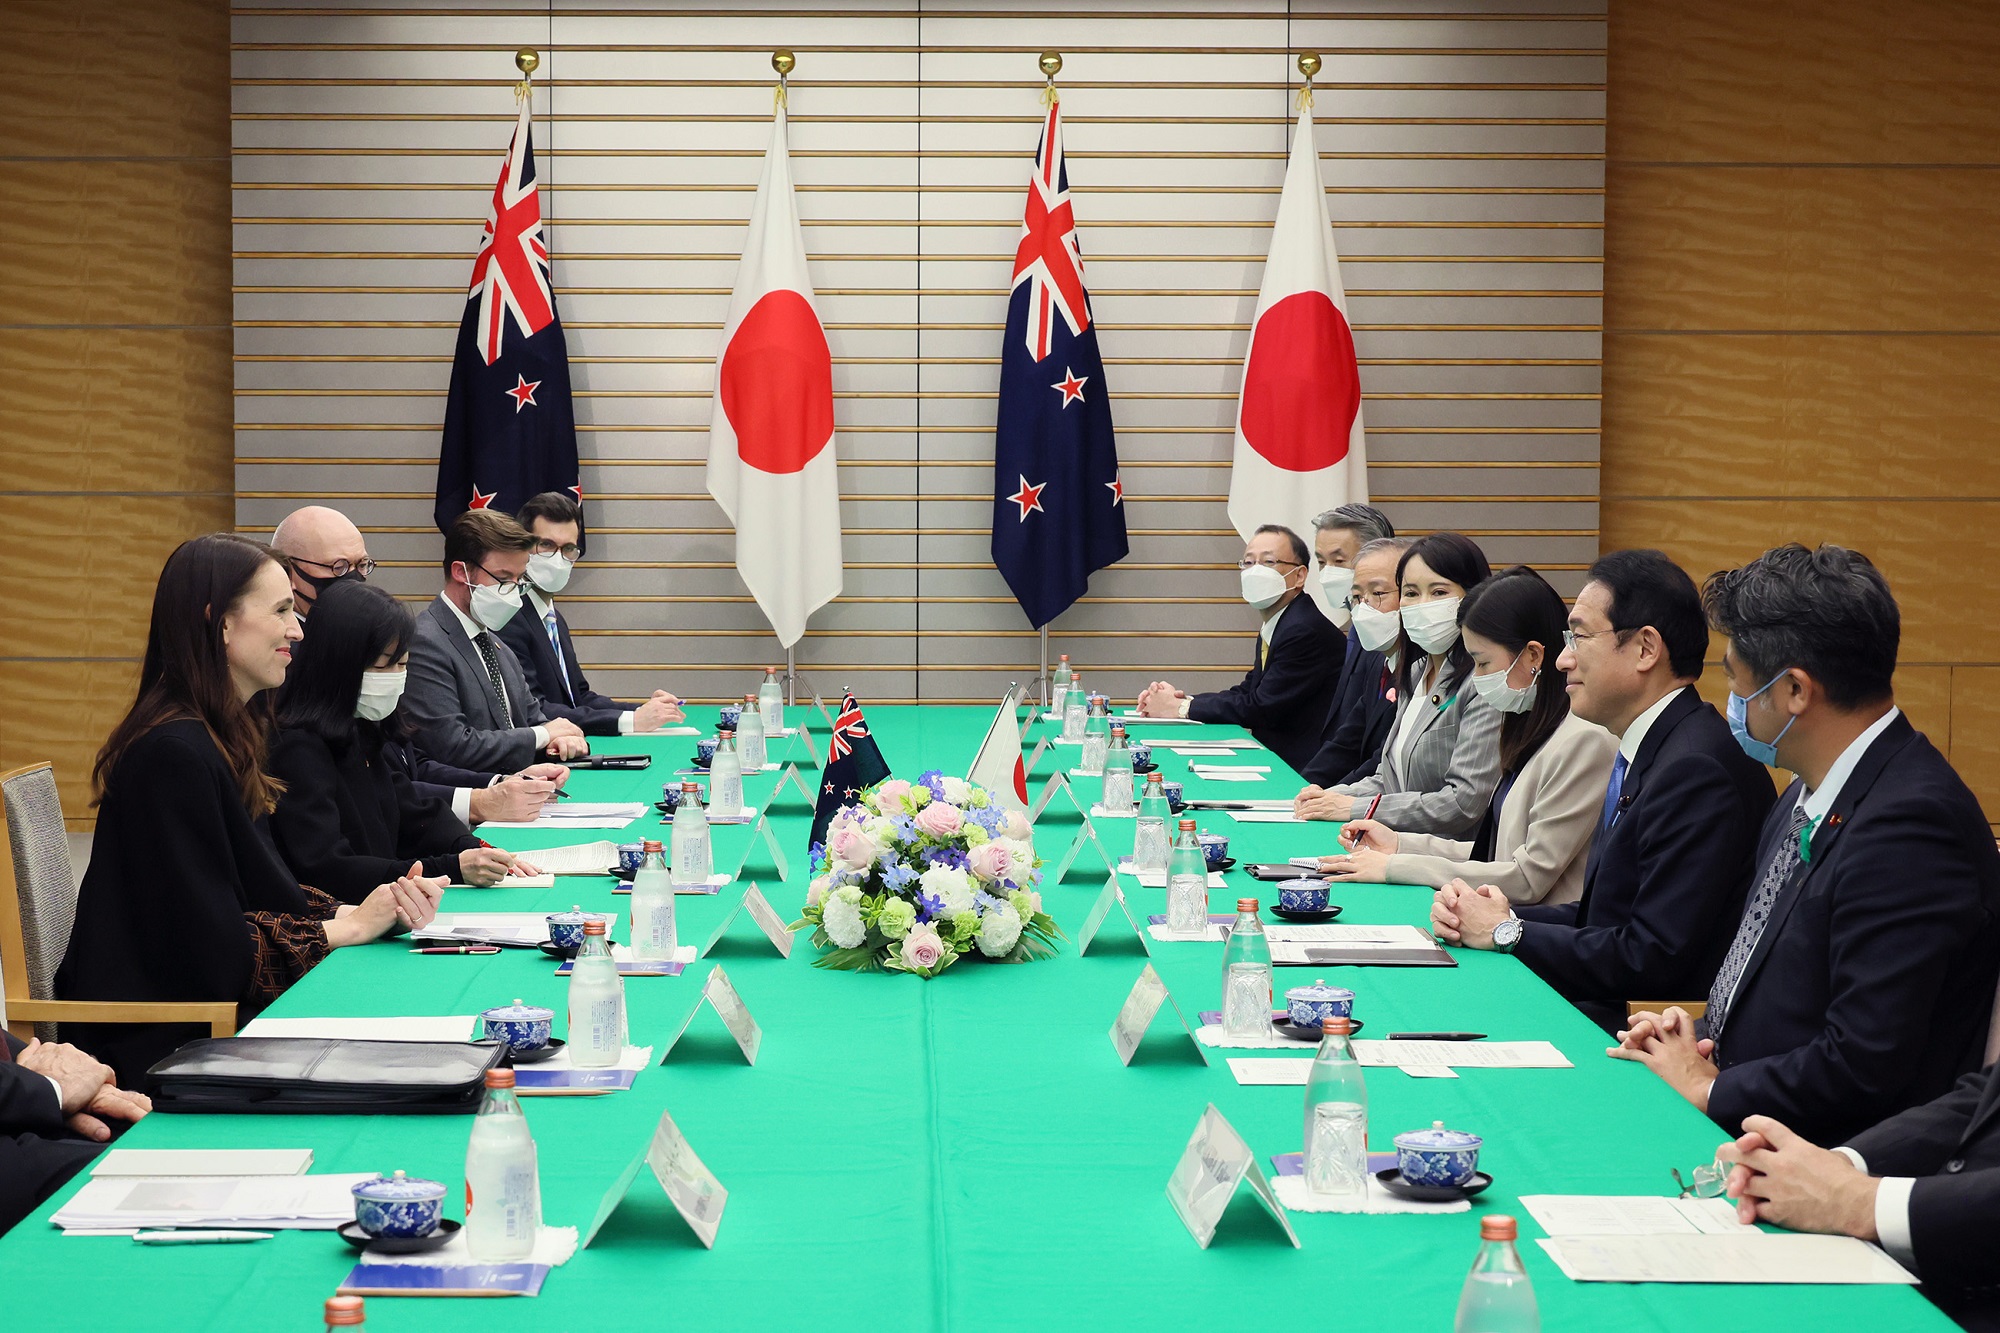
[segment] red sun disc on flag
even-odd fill
[[[1344,460],[1361,400],[1354,343],[1348,323],[1325,293],[1307,290],[1285,298],[1270,307],[1257,322],[1242,385],[1240,427],[1245,440],[1268,462],[1287,471],[1311,473]]]
[[[738,326],[728,344],[720,369],[720,394],[725,414],[737,437],[740,458],[748,465],[769,474],[796,473],[805,467],[830,441],[833,429],[830,349],[813,308],[799,292],[778,289],[760,297]]]

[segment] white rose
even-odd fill
[[[849,899],[837,891],[826,903],[822,923],[829,937],[836,946],[845,949],[858,947],[866,940],[867,932],[857,901]]]
[[[971,786],[961,778],[946,776],[941,778],[941,785],[945,801],[963,807],[971,798]]]
[[[980,951],[988,957],[1001,958],[1010,953],[1016,945],[1022,930],[1022,920],[1012,905],[1004,903],[983,915],[977,941]]]
[[[935,866],[923,872],[920,881],[924,893],[943,902],[949,914],[972,910],[974,904],[972,888],[967,873],[954,867]]]

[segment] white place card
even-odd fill
[[[1162,1007],[1170,1008],[1182,1032],[1194,1046],[1204,1065],[1208,1063],[1207,1056],[1154,968],[1148,963],[1131,989],[1110,1030],[1110,1036],[1123,1064],[1127,1066],[1146,1032]]]
[[[1095,852],[1105,868],[1107,876],[1115,880],[1116,876],[1115,861],[1098,835],[1095,824],[1087,813],[1074,838],[1059,862],[1057,870],[1048,883],[1060,884],[1074,866],[1084,848],[1088,846]]]
[[[1066,775],[1058,770],[1044,785],[1027,815],[1031,825],[1038,820],[1057,795],[1062,795],[1079,814],[1087,813],[1085,807],[1076,797]]]
[[[816,808],[816,799],[809,784],[805,780],[796,764],[786,763],[783,768],[770,796],[765,803],[766,812],[795,795],[809,808]]]
[[[746,910],[781,957],[789,957],[794,938],[791,930],[770,905],[757,884],[752,883],[728,910],[700,950],[700,956],[705,956],[722,938],[739,915]]]
[[[719,963],[712,968],[694,1003],[665,1044],[660,1063],[664,1065],[675,1047],[705,1003],[717,1013],[745,1056],[746,1062],[754,1066],[761,1043],[761,1030],[729,980],[723,967]]]
[[[1313,1060],[1302,1056],[1291,1058],[1267,1057],[1227,1057],[1227,1065],[1238,1084],[1245,1086],[1305,1086]],[[1298,1049],[1304,1050],[1302,1043]]]
[[[749,839],[733,873],[735,879],[744,879],[744,871],[760,842],[768,853],[781,881],[789,880],[789,862],[773,830],[768,810],[757,818]]]
[[[1277,1222],[1294,1248],[1300,1248],[1300,1241],[1247,1144],[1212,1103],[1207,1106],[1167,1183],[1167,1194],[1175,1210],[1203,1250],[1209,1247],[1220,1220],[1239,1185],[1248,1180],[1256,1199]]]
[[[712,1250],[729,1194],[686,1141],[668,1112],[664,1111],[647,1145],[636,1155],[603,1196],[578,1248],[587,1248],[622,1201],[642,1167],[648,1168],[688,1227],[705,1246]]]
[[[1137,921],[1132,914],[1115,877],[1106,883],[1077,936],[1079,956],[1086,955],[1115,906],[1130,930],[1140,942],[1142,949],[1150,956],[1150,949]]]

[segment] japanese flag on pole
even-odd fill
[[[1242,377],[1228,507],[1231,522],[1246,542],[1259,525],[1285,524],[1311,544],[1311,518],[1328,508],[1367,499],[1366,460],[1358,368],[1307,101],[1298,118]]]
[[[779,107],[750,217],[748,235],[721,341],[706,478],[707,488],[736,527],[738,571],[784,647],[790,648],[803,635],[808,616],[842,591],[842,566],[830,350],[817,312],[789,168],[785,111]]]

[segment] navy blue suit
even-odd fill
[[[1737,928],[1754,866],[1758,831],[1775,798],[1767,770],[1746,756],[1716,710],[1686,686],[1653,722],[1625,776],[1614,824],[1593,838],[1582,896],[1574,904],[1518,906],[1515,914],[1527,923],[1515,955],[1609,1032],[1623,1026],[1627,1000],[1666,1001],[1704,999]]]
[[[564,659],[559,663],[532,599],[526,599],[520,612],[511,617],[497,634],[512,648],[548,716],[566,718],[590,735],[619,735],[621,715],[634,707],[594,692],[580,670],[567,622],[559,609],[552,607]]]
[[[1324,616],[1310,594],[1301,593],[1279,614],[1267,651],[1259,635],[1250,670],[1238,684],[1225,690],[1195,695],[1190,700],[1188,716],[1197,721],[1231,723],[1248,729],[1256,740],[1297,770],[1305,767],[1320,747],[1346,649],[1345,635]]]
[[[1309,782],[1326,788],[1372,776],[1394,720],[1393,674],[1387,670],[1385,654],[1361,648],[1351,629],[1322,746],[1300,773]]]
[[[1831,1143],[1946,1092],[1960,1075],[1979,1066],[2000,967],[1991,932],[2000,911],[2000,853],[1977,799],[1929,741],[1900,716],[1867,748],[1812,837],[1811,860],[1794,870],[1778,895],[1729,1005],[1715,1056],[1722,1072],[1710,1091],[1709,1115],[1733,1134],[1746,1114],[1770,1115],[1815,1142]],[[1794,782],[1766,821],[1758,851],[1758,874],[1776,852],[1803,784]]]

